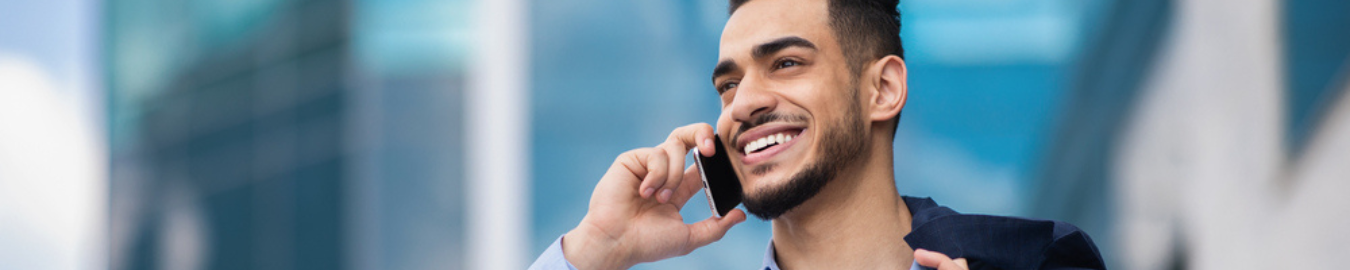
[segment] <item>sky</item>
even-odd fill
[[[103,265],[103,232],[106,186],[101,130],[102,116],[94,42],[97,38],[95,2],[80,0],[52,0],[48,1],[0,0],[0,269],[96,269]]]

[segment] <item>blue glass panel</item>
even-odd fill
[[[1285,63],[1287,109],[1289,114],[1287,144],[1294,153],[1300,152],[1319,121],[1326,102],[1334,99],[1339,92],[1350,69],[1350,2],[1335,0],[1284,0],[1284,49],[1287,59]]]

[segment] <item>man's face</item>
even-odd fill
[[[726,141],[731,160],[741,177],[747,210],[765,219],[775,218],[812,197],[836,174],[860,155],[866,139],[856,83],[830,26],[826,0],[751,0],[735,11],[724,28],[721,40],[718,65],[714,70],[713,82],[721,97],[723,109],[717,125],[718,132]]]

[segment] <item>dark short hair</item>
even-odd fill
[[[900,0],[828,0],[829,23],[840,45],[850,70],[855,76],[861,73],[865,65],[869,62],[883,57],[887,55],[895,55],[903,59],[904,51],[899,34],[900,28],[900,16],[897,6]],[[734,13],[738,8],[750,0],[729,0],[729,8],[728,13]]]
[[[895,55],[904,60],[904,51],[899,33],[901,24],[898,8],[899,0],[828,0],[829,23],[839,43],[851,74],[856,78],[869,62],[890,55]],[[728,14],[732,14],[742,5],[751,0],[729,0]],[[899,112],[890,122],[898,129]],[[891,135],[895,136],[895,129]]]

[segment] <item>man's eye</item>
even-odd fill
[[[728,82],[721,85],[718,90],[719,94],[730,90],[738,86],[738,83],[734,82]]]
[[[775,67],[775,69],[781,69],[789,67],[796,66],[800,65],[801,63],[797,61],[789,59],[785,59],[787,60],[781,60]]]

